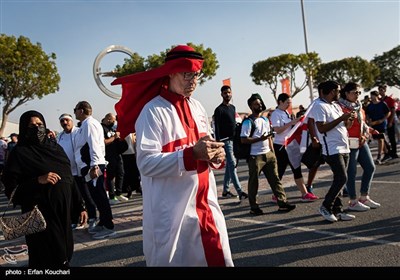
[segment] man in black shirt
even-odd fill
[[[109,194],[110,204],[116,204],[119,200],[124,201],[129,199],[122,195],[122,188],[124,172],[122,158],[119,149],[118,150],[119,141],[125,141],[124,139],[120,139],[119,132],[115,131],[114,127],[116,120],[116,116],[109,112],[104,118],[101,123],[103,128],[104,133],[105,149],[105,158],[108,162],[107,167],[107,175],[106,182],[108,189]]]
[[[230,103],[232,96],[232,94],[230,86],[224,85],[221,89],[221,94],[223,101],[214,111],[215,125],[215,137],[217,141],[224,142],[225,146],[224,147],[226,155],[225,166],[225,172],[222,196],[226,198],[237,197],[229,191],[229,185],[231,180],[239,196],[239,200],[245,199],[248,197],[247,193],[243,192],[240,182],[237,175],[236,168],[236,160],[233,153],[233,140],[236,124],[235,116],[236,114],[236,110],[234,105]]]

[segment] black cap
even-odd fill
[[[258,99],[260,100],[262,105],[262,109],[263,111],[266,110],[266,107],[260,95],[261,94],[255,93],[253,94],[252,94],[250,98],[247,101],[249,107],[251,108],[251,105],[254,100]]]
[[[11,133],[9,137],[12,138],[10,137],[17,136],[18,138],[18,134],[16,133]]]

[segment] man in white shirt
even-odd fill
[[[250,156],[248,160],[249,173],[248,188],[248,195],[250,206],[250,215],[263,215],[264,213],[260,208],[256,200],[259,186],[259,174],[263,172],[268,181],[273,192],[277,199],[278,207],[279,205],[278,211],[284,212],[288,212],[296,208],[296,206],[288,203],[286,195],[281,183],[278,173],[277,160],[274,151],[271,132],[271,127],[268,119],[262,117],[262,113],[266,108],[260,94],[253,94],[247,101],[252,113],[249,118],[244,121],[242,125],[241,137],[242,143],[251,144]],[[252,134],[252,126],[255,127]]]
[[[326,81],[320,86],[322,93],[320,101],[315,104],[313,108],[313,115],[319,135],[323,150],[322,151],[326,161],[330,166],[334,176],[332,184],[327,193],[319,211],[324,218],[331,222],[336,222],[338,219],[343,220],[353,220],[355,216],[343,212],[343,205],[341,200],[339,194],[347,181],[347,166],[350,152],[349,148],[347,126],[351,126],[355,116],[355,112],[344,113],[337,102],[339,97],[340,90],[340,86],[337,82],[331,81]]]
[[[86,208],[88,212],[89,224],[89,228],[93,227],[96,220],[96,207],[94,202],[90,195],[89,190],[84,180],[80,175],[80,170],[79,170],[75,160],[75,149],[74,144],[75,140],[75,136],[80,129],[74,125],[72,115],[65,113],[59,117],[60,124],[64,131],[58,134],[57,139],[58,144],[63,147],[66,154],[70,161],[71,167],[71,171],[77,184],[81,194],[84,200]],[[73,225],[73,229],[78,228],[82,228],[84,225],[79,226],[77,222],[73,219],[79,217],[77,216],[72,218]]]
[[[81,123],[80,129],[75,136],[75,161],[80,172],[80,176],[84,177],[89,189],[91,197],[93,198],[99,212],[100,219],[96,227],[89,229],[89,233],[94,234],[93,239],[101,239],[113,236],[115,235],[113,219],[108,197],[104,187],[105,157],[105,147],[103,129],[100,123],[92,117],[92,107],[87,101],[81,101],[74,107],[74,112],[75,116]]]

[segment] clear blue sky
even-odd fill
[[[254,85],[250,77],[252,65],[260,60],[286,53],[299,54],[305,52],[304,38],[300,0],[282,1],[195,1],[121,1],[33,0],[29,1],[9,0],[0,0],[0,34],[29,37],[32,43],[40,42],[46,53],[54,52],[57,56],[56,62],[61,79],[59,92],[47,96],[40,100],[28,102],[10,115],[10,121],[17,121],[24,111],[34,109],[43,112],[49,128],[61,131],[57,117],[64,112],[71,113],[77,101],[86,100],[92,104],[95,117],[100,120],[107,112],[114,112],[115,100],[101,93],[94,80],[92,72],[94,59],[100,51],[113,44],[125,46],[144,57],[164,51],[173,45],[191,42],[209,47],[216,53],[220,66],[215,77],[196,90],[194,97],[202,102],[210,117],[221,101],[220,92],[222,80],[230,77],[234,96],[233,103],[239,111],[248,111],[246,100],[254,91],[262,94],[267,107],[275,107],[275,102],[268,88]],[[309,50],[317,52],[324,63],[358,55],[368,60],[400,44],[400,0],[384,1],[347,1],[322,0],[318,1],[304,0]],[[114,53],[103,59],[102,70],[111,70],[113,64],[122,64],[126,55]],[[293,99],[293,105],[302,104],[306,106],[310,103],[308,88]],[[390,88],[389,92],[399,96],[399,91]]]

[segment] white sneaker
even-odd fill
[[[356,203],[351,203],[351,200],[350,203],[348,207],[348,210],[360,212],[363,212],[369,210],[370,208],[369,206],[365,205],[359,201],[354,202]]]
[[[346,221],[350,221],[356,218],[355,217],[354,215],[353,215],[342,212],[343,213],[338,213],[336,216],[338,220]]]
[[[331,222],[336,222],[337,220],[337,218],[327,209],[322,205],[319,209],[319,213],[327,220]]]
[[[127,201],[130,199],[122,195],[117,195],[116,198],[120,201]]]
[[[363,200],[359,199],[359,202],[371,208],[371,209],[375,209],[380,207],[381,205],[381,204],[376,202],[369,198],[369,196],[367,196],[366,200]]]

